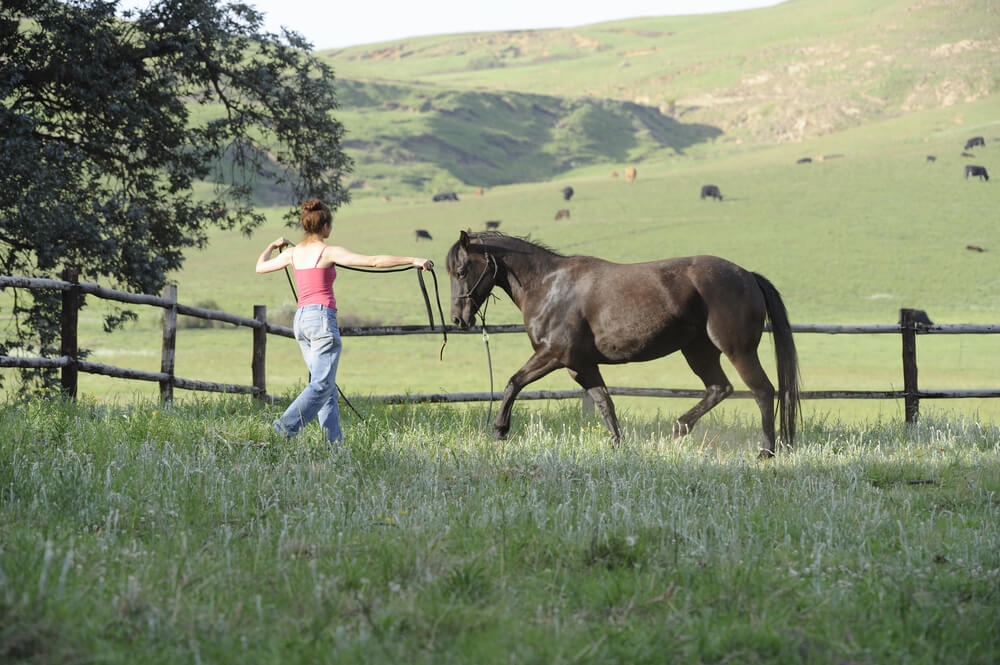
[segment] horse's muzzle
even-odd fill
[[[454,325],[463,330],[468,330],[472,324],[471,320],[467,321],[463,319],[459,316],[454,316],[452,320],[453,320]]]

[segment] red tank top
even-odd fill
[[[323,305],[336,310],[336,301],[333,290],[333,283],[336,278],[336,263],[326,268],[315,267],[306,269],[295,269],[295,279],[298,289],[298,299],[297,303],[299,307],[315,304]],[[322,252],[317,259],[317,264],[322,259]]]

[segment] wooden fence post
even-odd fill
[[[905,419],[906,423],[916,423],[919,417],[918,369],[916,359],[916,323],[919,310],[907,309],[900,309],[900,321],[902,341],[903,385],[904,391]]]
[[[77,329],[80,295],[80,289],[78,285],[79,273],[75,268],[65,268],[62,274],[63,281],[71,282],[77,285],[63,291],[60,320],[61,328],[61,335],[60,352],[62,356],[69,357],[70,361],[61,369],[61,393],[75,400],[78,389],[78,333]]]
[[[267,339],[266,318],[266,306],[260,305],[254,305],[254,319],[263,325],[253,329],[252,377],[252,385],[255,389],[254,397],[261,400],[266,400],[266,345]]]
[[[162,297],[172,302],[173,306],[164,308],[163,319],[163,332],[161,356],[161,373],[168,374],[168,379],[159,381],[161,403],[171,404],[173,400],[173,382],[175,367],[175,357],[177,326],[177,285],[166,285]]]

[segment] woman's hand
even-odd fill
[[[414,266],[422,268],[425,272],[426,271],[432,270],[434,266],[433,261],[423,258],[416,258],[412,261]]]
[[[281,249],[285,247],[295,246],[283,236],[269,243],[258,258],[256,265],[256,273],[266,273],[281,269],[289,265],[292,259],[292,252],[290,251],[281,253],[272,260],[271,255],[275,249]]]

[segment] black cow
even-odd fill
[[[812,163],[813,159],[809,157],[805,157],[797,160],[796,164],[805,164]]]
[[[432,240],[432,237],[428,230],[421,229],[417,229],[415,232],[415,241],[418,241],[422,239]]]
[[[966,142],[964,150],[969,150],[974,147],[979,146],[985,147],[985,142],[984,137],[980,136],[976,136],[971,138]]]
[[[569,201],[572,197],[574,193],[574,189],[570,186],[562,188],[562,193],[564,200]]]
[[[936,160],[936,156],[934,155],[927,155],[926,157],[926,161],[929,162],[935,162]]]
[[[701,200],[710,197],[722,202],[723,197],[719,189],[716,185],[709,184],[707,185],[703,185],[701,189]]]
[[[498,228],[501,224],[501,220],[489,220],[485,222],[485,228],[488,230],[494,230]]]
[[[432,197],[434,202],[448,201],[459,201],[457,194],[454,192],[448,192],[446,193],[442,193],[436,194]]]
[[[974,177],[978,177],[985,181],[989,181],[989,176],[985,167],[976,165],[967,165],[965,168],[965,178]]]

